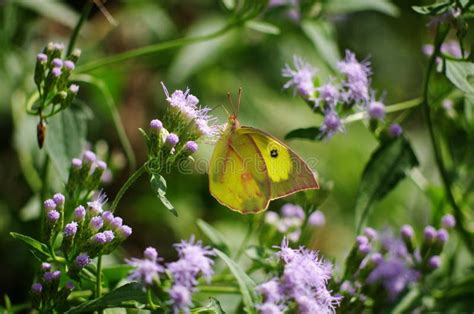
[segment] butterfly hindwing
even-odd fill
[[[242,135],[233,132],[222,136],[216,144],[211,160],[209,172],[210,192],[220,203],[236,211],[243,213],[255,213],[266,209],[271,197],[270,181],[267,174],[266,164],[256,145],[250,136]]]
[[[274,137],[260,130],[249,127],[241,127],[236,130],[236,136],[248,136],[252,138],[252,142],[257,146],[262,157],[264,159],[271,187],[271,200],[289,195],[299,191],[310,189],[318,189],[319,186],[316,180],[315,175],[308,165],[289,147]]]

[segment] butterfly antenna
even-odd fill
[[[209,111],[213,111],[218,108],[222,106],[224,110],[227,114],[227,115],[231,115],[230,114],[226,107],[222,104],[219,104],[217,105],[210,109],[212,110]]]
[[[238,93],[237,106],[237,114],[239,113],[240,109],[241,99],[242,91],[242,87],[239,87]]]
[[[231,107],[234,114],[234,115],[236,114],[234,105],[232,99],[230,92],[227,92],[227,95],[228,101]]]

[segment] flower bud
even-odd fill
[[[63,62],[62,60],[58,58],[54,58],[51,63],[51,65],[55,68],[59,68],[59,69],[63,66]]]
[[[152,119],[150,123],[150,129],[155,132],[159,132],[163,127],[163,125],[161,121],[157,119]]]
[[[109,211],[104,211],[102,214],[102,219],[104,223],[105,227],[106,226],[112,225],[111,224],[114,218],[114,215]]]
[[[371,249],[371,248],[370,244],[366,243],[364,244],[360,244],[358,247],[358,252],[361,256],[365,256],[370,253]]]
[[[43,204],[47,212],[48,211],[56,209],[56,205],[57,206],[53,199],[49,199],[45,200]]]
[[[449,214],[448,214],[444,216],[443,215],[441,222],[442,220],[442,224],[443,228],[447,229],[451,229],[455,227],[456,223],[456,221],[453,215]]]
[[[111,223],[112,230],[113,228],[114,230],[121,227],[123,223],[123,219],[122,218],[117,216],[116,218],[115,216]]]
[[[56,210],[50,210],[47,214],[47,219],[48,223],[52,224],[53,225],[58,221],[60,217],[60,213]]]
[[[132,233],[132,228],[126,225],[122,225],[121,227],[117,229],[117,236],[122,240],[124,240],[129,237]]]
[[[370,118],[376,120],[381,120],[384,118],[385,114],[385,108],[384,104],[378,101],[371,101],[368,106],[368,113]]]
[[[43,287],[40,283],[34,283],[31,287],[31,292],[36,295],[40,295],[42,293]]]
[[[165,143],[170,146],[173,147],[179,142],[179,138],[176,134],[172,133],[170,133],[166,138]]]
[[[366,237],[367,237],[369,241],[374,240],[377,236],[377,231],[374,229],[370,227],[366,227],[363,232]]]
[[[368,244],[368,239],[367,237],[363,235],[360,235],[356,237],[356,241],[359,246],[361,245],[365,245]]]
[[[66,238],[70,238],[74,237],[77,231],[78,224],[76,223],[78,222],[71,222],[66,225],[64,229],[64,237]]]
[[[44,262],[41,264],[41,268],[43,272],[46,272],[51,270],[51,264],[46,262]]]
[[[76,48],[77,49],[74,49],[72,53],[67,58],[67,59],[73,61],[71,62],[77,63],[77,62],[81,55],[82,51],[80,49]]]
[[[325,223],[325,217],[323,213],[319,210],[315,210],[308,218],[308,224],[312,226],[323,226]]]
[[[95,216],[90,220],[89,227],[92,232],[93,233],[94,233],[101,229],[103,225],[103,221],[101,217],[99,216]]]
[[[428,266],[432,269],[438,269],[441,265],[441,260],[440,256],[436,255],[431,257],[430,258],[428,262]]]
[[[403,131],[402,127],[398,124],[391,124],[389,127],[388,132],[389,136],[393,138],[399,137],[403,132]]]
[[[86,215],[86,211],[85,208],[81,205],[79,205],[79,206],[75,208],[74,213],[74,220],[78,222],[80,222],[84,221]]]
[[[272,225],[276,225],[277,224],[279,220],[279,216],[276,212],[272,211],[267,211],[265,214],[265,219],[264,217],[265,223]]]
[[[184,147],[184,150],[186,154],[190,155],[194,153],[198,150],[198,144],[196,142],[192,141],[187,141]]]
[[[435,228],[431,226],[426,226],[424,230],[424,238],[426,242],[431,243],[433,242],[436,236],[437,232]]]
[[[149,247],[144,250],[144,257],[149,260],[155,262],[157,260],[158,254],[156,249],[152,247]]]
[[[45,77],[46,64],[48,60],[47,54],[41,53],[37,55],[37,61],[35,67],[34,80],[35,84],[39,87],[43,81]]]
[[[75,65],[74,62],[70,61],[71,60],[68,60],[64,61],[64,66],[65,70],[69,71],[70,72],[74,70],[75,69]]]
[[[409,225],[403,225],[400,230],[401,236],[404,243],[409,253],[413,254],[414,252],[414,243],[413,245],[414,233],[413,228]]]
[[[74,265],[79,269],[82,269],[86,267],[91,261],[88,255],[84,253],[82,253],[76,257],[74,261]]]

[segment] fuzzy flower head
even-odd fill
[[[284,84],[284,89],[293,88],[299,94],[305,98],[309,99],[315,90],[314,82],[314,78],[318,70],[312,66],[300,57],[294,55],[293,59],[294,65],[294,69],[289,66],[288,64],[283,68],[282,73],[283,77],[289,78],[289,81]]]
[[[153,284],[153,280],[159,276],[159,273],[164,272],[164,267],[158,263],[161,259],[158,258],[158,255],[155,249],[152,248],[147,248],[144,253],[145,258],[141,259],[136,258],[126,259],[127,263],[135,268],[130,274],[128,278],[133,281],[136,281],[140,283],[145,287],[151,286]],[[154,251],[151,257],[150,253],[152,249],[155,250]]]
[[[371,72],[370,63],[366,61],[364,62],[360,62],[356,59],[355,54],[348,50],[346,52],[345,59],[339,62],[337,66],[339,70],[346,78],[346,79],[343,85],[346,87],[347,91],[345,98],[350,101],[353,101],[359,103],[366,103],[369,99],[369,84]]]
[[[378,101],[372,100],[369,104],[367,109],[368,115],[371,119],[378,120],[383,120],[383,119],[385,116],[385,106],[382,102]]]
[[[318,107],[323,101],[328,107],[329,108],[334,108],[338,102],[340,98],[340,93],[338,88],[335,84],[327,83],[315,89],[318,91],[319,95],[315,102],[316,107]]]
[[[184,260],[188,264],[191,271],[194,276],[200,274],[204,277],[209,280],[213,273],[213,261],[210,257],[215,255],[214,251],[208,247],[203,247],[200,241],[195,241],[193,235],[189,241],[181,241],[181,243],[175,244],[175,247],[181,260]]]
[[[344,129],[342,122],[337,113],[333,111],[328,111],[330,112],[327,112],[324,118],[323,124],[321,125],[320,130],[324,135],[327,139],[329,139],[335,134],[339,132],[342,132]]]
[[[309,216],[308,220],[308,224],[314,226],[323,226],[325,223],[326,222],[324,214],[320,210],[316,210]]]
[[[174,313],[180,313],[181,311],[185,313],[189,313],[189,309],[192,305],[192,292],[188,287],[180,285],[175,285],[170,289],[169,293]]]
[[[90,211],[93,215],[98,215],[102,213],[103,211],[103,206],[107,201],[107,197],[105,193],[101,192],[95,197],[95,199],[89,202],[87,202],[88,207]]]

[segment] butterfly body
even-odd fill
[[[299,191],[310,189],[318,189],[319,187],[314,174],[307,164],[290,148],[274,137],[260,130],[251,127],[241,126],[235,115],[231,115],[227,126],[216,144],[211,160],[209,172],[209,185],[211,194],[222,204],[235,211],[242,213],[257,213],[265,210],[271,200],[283,197]]]

